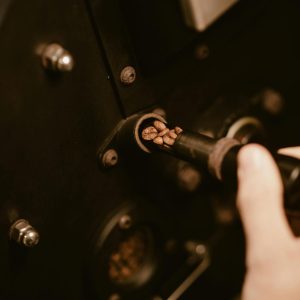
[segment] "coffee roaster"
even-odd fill
[[[238,299],[244,276],[244,237],[235,205],[235,155],[239,148],[250,142],[261,142],[275,154],[279,147],[300,144],[297,132],[299,107],[299,4],[296,0],[228,0],[224,1],[184,0],[74,0],[28,1],[2,0],[0,4],[0,144],[0,262],[0,298],[4,300],[36,299],[115,300]],[[286,210],[296,234],[299,206],[297,190],[298,161],[276,156],[287,187],[293,197],[287,195]]]

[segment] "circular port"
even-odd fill
[[[142,209],[135,206],[126,204],[118,209],[111,215],[107,219],[104,223],[98,225],[98,229],[95,234],[94,244],[88,257],[86,278],[87,290],[98,295],[99,299],[107,299],[112,295],[116,294],[120,295],[126,299],[144,299],[143,294],[147,293],[147,289],[157,278],[161,269],[160,262],[161,262],[160,253],[163,241],[157,230],[160,227],[152,217],[158,215],[150,208],[146,209]]]
[[[264,140],[264,129],[262,123],[256,118],[250,116],[246,116],[239,119],[234,123],[231,125],[227,133],[227,137],[236,139],[237,140],[243,144],[246,144],[250,142],[259,142]]]
[[[151,153],[151,150],[145,145],[144,141],[141,140],[142,132],[147,126],[157,120],[162,122],[166,124],[166,120],[161,116],[157,114],[153,113],[149,113],[140,117],[137,121],[134,128],[134,135],[136,142],[138,145],[144,152]]]
[[[149,231],[145,228],[136,230],[129,234],[120,241],[110,255],[108,265],[108,274],[111,281],[115,284],[125,286],[138,286],[146,282],[151,277],[154,268],[153,259],[153,238]]]

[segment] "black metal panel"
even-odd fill
[[[185,25],[178,1],[153,1],[149,2],[133,0],[127,2],[116,0],[109,1],[99,0],[90,0],[91,6],[91,13],[97,30],[100,35],[102,44],[106,52],[108,60],[124,111],[127,116],[148,106],[164,99],[166,95],[174,90],[174,86],[180,86],[192,78],[196,78],[200,84],[210,67],[197,59],[197,47],[206,44],[211,48],[211,52],[216,54],[231,41],[234,36],[239,35],[244,26],[249,26],[253,20],[260,15],[266,1],[243,1],[213,26],[204,34],[197,34]],[[137,71],[137,80],[131,87],[125,86],[120,82],[120,72],[126,65],[133,65]]]
[[[14,1],[0,30],[0,136],[1,140],[0,157],[0,299],[105,299],[113,292],[125,293],[128,299],[152,299],[155,294],[167,295],[170,290],[175,288],[184,258],[183,243],[190,239],[208,242],[212,250],[212,267],[183,298],[188,299],[229,299],[240,290],[243,273],[243,241],[240,228],[236,223],[222,227],[215,215],[220,211],[215,208],[230,203],[234,197],[215,182],[210,182],[193,192],[182,191],[178,183],[178,172],[181,162],[165,157],[152,157],[137,152],[121,156],[118,166],[111,170],[100,169],[97,157],[99,147],[123,117],[158,104],[165,108],[169,119],[193,130],[208,129],[221,136],[232,119],[246,114],[253,95],[262,88],[271,87],[281,91],[286,99],[286,112],[271,121],[256,108],[251,108],[269,127],[270,140],[276,145],[300,142],[291,129],[297,128],[299,105],[299,81],[298,77],[300,44],[297,38],[299,29],[298,4],[296,0],[282,1],[263,1],[245,0],[204,34],[196,35],[184,26],[177,2],[166,1],[138,2],[140,10],[134,11],[137,1],[131,0],[127,3],[114,0],[94,0],[88,9],[84,0]],[[152,281],[132,293],[116,286],[106,278],[106,249],[99,248],[97,242],[107,224],[128,204],[137,207],[134,212],[141,223],[150,223],[158,232],[157,247],[160,253],[160,268]],[[74,55],[76,64],[73,73],[56,75],[43,71],[38,53],[41,45],[52,42],[59,42]],[[9,227],[16,218],[27,218],[41,233],[41,243],[35,248],[26,250],[9,241],[8,236]],[[137,81],[131,86],[124,87],[119,81],[119,73],[125,65],[134,65],[137,70]],[[201,44],[207,44],[211,54],[204,60],[198,60],[194,52]],[[169,239],[181,248],[173,256],[166,253],[164,247]],[[158,14],[156,27],[147,27],[148,21]],[[169,20],[163,17],[169,12],[171,16]],[[103,286],[103,276],[108,284]]]
[[[145,1],[132,0],[128,1],[119,1],[122,9],[124,21],[127,24],[131,41],[134,47],[135,52],[144,74],[151,73],[155,76],[165,65],[168,62],[185,48],[195,41],[199,40],[199,34],[186,26],[179,1],[165,0],[167,1]]]
[[[87,216],[89,211],[97,210],[99,219],[106,212],[105,203],[112,187],[100,178],[104,176],[98,171],[96,156],[99,143],[121,118],[120,110],[116,102],[103,58],[93,33],[83,1],[15,1],[0,35],[1,52],[0,63],[0,99],[1,175],[1,275],[0,294],[1,299],[83,299],[82,270],[90,220]],[[52,42],[57,42],[63,45],[74,55],[76,62],[74,73],[52,76],[44,71],[37,53],[40,45]],[[42,237],[40,245],[31,252],[8,243],[8,229],[13,219],[26,217],[39,230]],[[119,202],[120,196],[115,196]]]
[[[155,96],[151,90],[142,79],[136,61],[132,52],[132,47],[130,43],[126,26],[123,21],[123,16],[119,6],[119,2],[114,0],[115,1],[91,1],[91,14],[94,20],[95,25],[99,34],[99,39],[100,39],[107,56],[108,62],[111,68],[111,73],[116,85],[125,115],[127,116],[139,110],[156,102]],[[133,86],[129,87],[123,85],[120,81],[120,75],[123,68],[130,65],[137,69],[137,79]]]

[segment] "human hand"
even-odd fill
[[[300,299],[300,239],[294,236],[289,226],[283,207],[283,187],[279,171],[273,159],[266,149],[259,145],[252,144],[243,147],[238,154],[238,180],[239,184],[237,198],[237,205],[239,210],[245,233],[247,246],[246,255],[246,261],[247,271],[243,288],[242,295],[242,300],[296,300]],[[279,153],[300,158],[300,147],[283,149]]]

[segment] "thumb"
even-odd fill
[[[283,205],[283,187],[279,171],[271,155],[263,146],[253,144],[242,147],[238,155],[238,183],[239,185],[237,197],[237,205],[240,213],[246,236],[248,255],[255,257],[259,257],[267,255],[272,251],[271,253],[285,244],[287,240],[291,238],[292,234],[287,222],[284,212]]]

